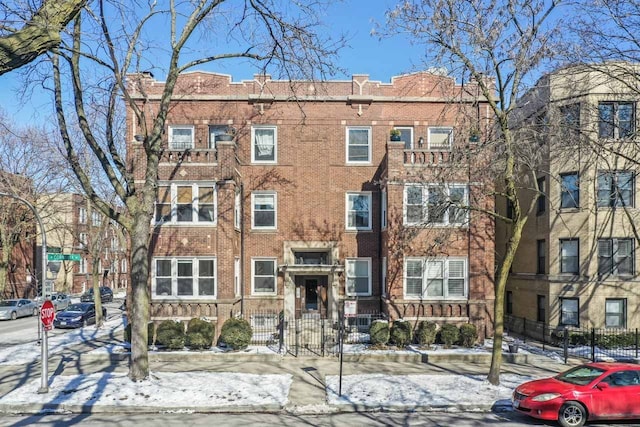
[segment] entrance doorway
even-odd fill
[[[298,276],[296,279],[296,318],[310,317],[325,318],[327,311],[327,278],[324,276]]]

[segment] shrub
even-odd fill
[[[149,322],[148,325],[148,346],[153,345],[154,339],[155,326],[153,322]],[[132,325],[130,321],[126,326],[125,328],[124,335],[124,341],[130,343],[131,343],[131,331]]]
[[[183,323],[170,320],[166,320],[158,324],[156,342],[162,346],[172,350],[179,350],[184,348],[185,342],[185,332]]]
[[[371,324],[369,333],[370,335],[371,344],[375,346],[383,346],[388,344],[390,337],[389,325],[388,321],[384,320],[374,320]]]
[[[397,320],[393,322],[390,332],[390,338],[393,343],[400,347],[404,347],[412,342],[412,331],[411,324],[403,320]]]
[[[435,341],[437,330],[437,324],[433,322],[427,321],[421,321],[418,326],[416,333],[416,337],[418,342],[421,346],[428,346],[434,343]]]
[[[185,340],[185,345],[189,348],[194,350],[207,349],[212,346],[214,335],[214,327],[212,323],[198,318],[192,318],[187,325],[187,330]]]
[[[244,319],[234,318],[230,318],[225,321],[221,329],[220,336],[220,341],[235,350],[243,349],[247,347],[251,340],[253,332],[249,322]]]
[[[459,330],[461,343],[464,347],[471,348],[475,343],[478,337],[477,330],[476,326],[474,324],[466,323],[460,326]]]
[[[454,344],[458,342],[460,337],[458,336],[460,335],[458,327],[452,324],[444,324],[441,328],[439,334],[440,340],[444,345],[445,348],[450,348]]]

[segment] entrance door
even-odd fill
[[[304,292],[305,296],[304,307],[306,312],[313,311],[317,311],[319,307],[318,306],[318,280],[314,278],[315,279],[306,279],[304,285],[305,290]]]

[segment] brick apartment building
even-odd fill
[[[390,319],[427,320],[455,323],[472,322],[478,326],[481,337],[490,334],[493,305],[494,229],[491,219],[460,207],[470,202],[493,210],[493,199],[486,195],[487,177],[474,176],[474,163],[484,157],[470,155],[469,126],[487,126],[488,110],[473,88],[456,85],[452,78],[425,72],[394,77],[390,83],[371,81],[367,75],[354,75],[350,81],[275,81],[264,75],[236,83],[228,75],[194,72],[179,77],[165,128],[165,150],[159,166],[159,183],[152,248],[151,315],[153,320],[204,317],[220,323],[231,316],[247,313],[255,325],[271,322],[282,310],[287,318],[316,317],[337,319],[344,300],[355,300],[364,323],[369,313],[386,313]],[[152,113],[165,84],[148,73],[129,77],[140,107]],[[130,110],[127,116],[128,155],[135,164],[144,164],[144,152],[136,137],[139,129]],[[400,130],[400,141],[390,141],[390,129]],[[140,167],[136,179],[142,181],[144,168]]]
[[[82,194],[70,193],[56,193],[42,196],[39,206],[47,235],[48,253],[74,254],[79,256],[80,260],[49,261],[49,270],[47,274],[46,292],[54,292],[76,294],[82,293],[92,286],[94,275],[98,278],[100,285],[110,287],[115,291],[119,289],[126,290],[128,283],[129,264],[128,244],[120,229],[90,205]],[[94,272],[94,259],[97,260]]]

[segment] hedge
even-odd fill
[[[165,320],[159,324],[157,330],[156,343],[168,349],[175,350],[180,350],[184,348],[185,344],[185,332],[183,323],[170,320]]]
[[[235,350],[245,349],[251,341],[253,333],[251,326],[245,319],[235,318],[230,318],[225,321],[221,329],[220,337],[220,341]]]

